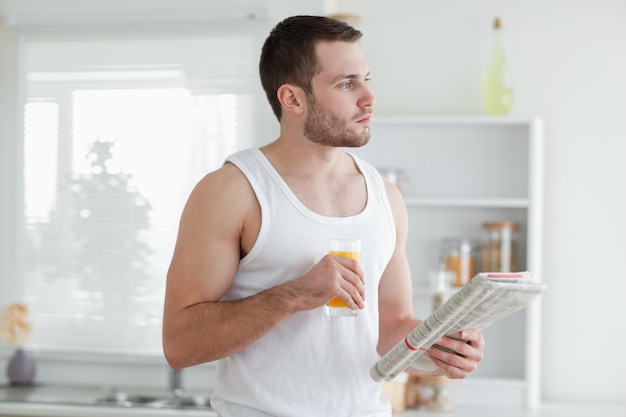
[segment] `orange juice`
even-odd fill
[[[330,256],[331,255],[345,257],[352,259],[360,263],[361,253],[354,251],[334,251],[333,250],[329,251]],[[339,298],[333,298],[329,303],[328,301],[327,306],[331,307],[340,308],[348,308],[344,301]]]
[[[354,260],[360,263],[361,253],[359,252],[339,251],[334,251],[330,250],[329,254],[336,256],[346,257]]]

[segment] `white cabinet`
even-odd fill
[[[445,118],[378,117],[373,119],[371,143],[355,152],[378,167],[403,170],[407,177],[401,184],[409,215],[409,233],[407,248],[414,284],[414,305],[416,316],[425,318],[432,310],[429,271],[437,268],[439,245],[442,238],[457,237],[483,238],[482,222],[511,220],[519,223],[517,252],[518,270],[533,271],[541,280],[542,266],[543,126],[540,118],[524,119],[477,117]],[[481,405],[508,405],[533,407],[539,403],[539,350],[540,300],[530,306],[484,331],[487,342],[485,357],[478,370],[469,378],[456,384],[457,402]]]

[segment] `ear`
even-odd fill
[[[305,94],[303,90],[299,87],[289,84],[283,84],[278,88],[277,93],[277,97],[284,111],[296,114],[302,114],[304,110]]]

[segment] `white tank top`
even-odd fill
[[[260,150],[251,149],[234,154],[227,159],[243,172],[252,186],[261,208],[262,218],[259,235],[252,249],[240,262],[232,285],[222,300],[241,299],[300,277],[329,252],[329,238],[362,239],[361,263],[366,284],[365,308],[359,311],[357,317],[330,317],[323,308],[298,312],[265,336],[241,351],[217,362],[216,390],[210,402],[221,417],[264,417],[268,416],[303,417],[389,417],[391,413],[389,402],[381,395],[380,384],[371,379],[369,369],[379,357],[375,349],[378,341],[378,283],[395,247],[395,228],[382,177],[372,166],[352,155],[365,180],[367,191],[367,203],[363,211],[351,217],[326,217],[307,209],[297,198]]]

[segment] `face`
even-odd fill
[[[336,147],[361,147],[370,141],[370,118],[375,100],[367,85],[369,71],[359,47],[355,43],[343,42],[321,42],[317,48],[318,58],[323,69],[313,77],[313,95],[307,95],[307,117],[304,128],[304,135],[311,141],[324,145]]]

